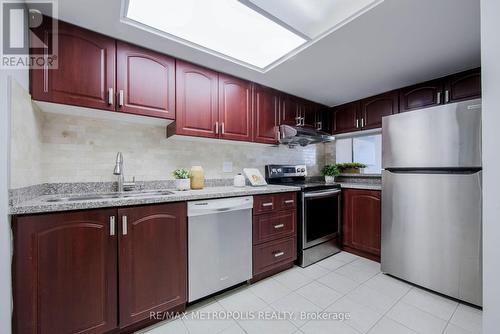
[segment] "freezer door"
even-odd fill
[[[481,167],[481,99],[468,101],[435,107],[384,117],[382,124],[382,164],[384,169],[397,168],[444,168]]]
[[[382,236],[381,267],[384,272],[424,287],[476,305],[482,305],[482,280],[481,187],[481,172],[466,174],[444,174],[394,173],[383,170],[382,209]]]

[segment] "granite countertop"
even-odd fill
[[[359,182],[355,183],[343,182],[338,182],[341,186],[341,188],[348,189],[355,189],[374,190],[381,190],[381,184],[377,183],[365,183]]]
[[[9,207],[9,214],[14,215],[53,212],[96,208],[115,207],[149,204],[196,200],[264,194],[286,192],[300,191],[299,187],[272,185],[256,187],[247,186],[240,188],[232,186],[221,186],[207,187],[201,190],[178,191],[169,189],[164,189],[174,193],[167,195],[158,195],[122,198],[104,198],[89,200],[50,202],[46,200],[61,197],[68,197],[68,194],[54,195],[45,195],[26,201],[14,204]],[[89,195],[88,192],[83,194],[71,194],[74,195]]]

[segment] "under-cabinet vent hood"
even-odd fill
[[[293,147],[298,145],[302,146],[306,146],[310,144],[329,142],[335,140],[335,137],[329,134],[315,129],[302,127],[297,127],[285,125],[282,125],[279,127],[280,131],[280,144],[288,145],[289,147]]]

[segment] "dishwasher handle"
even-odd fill
[[[247,210],[251,210],[253,207],[253,196],[247,196],[245,197],[239,197],[229,198],[210,200],[196,201],[192,201],[188,202],[188,217],[198,216],[223,213],[232,211]]]

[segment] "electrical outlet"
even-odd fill
[[[233,171],[233,163],[229,161],[230,162],[225,161],[224,163],[223,161],[223,172],[226,173],[232,173]]]

